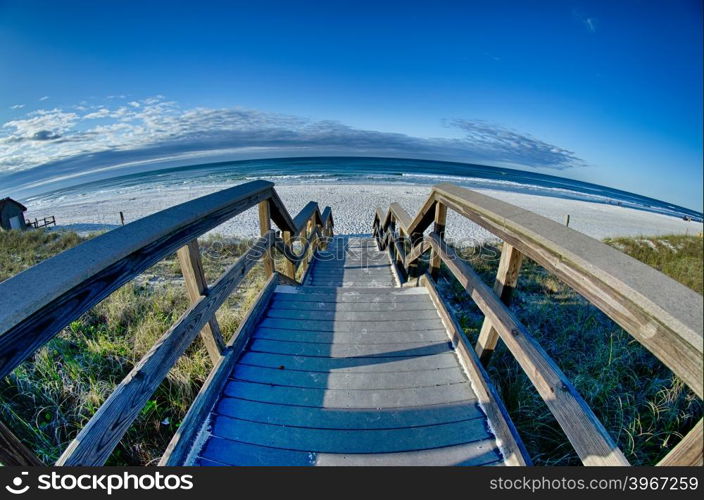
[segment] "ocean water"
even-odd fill
[[[202,164],[157,170],[121,176],[60,189],[28,198],[26,202],[47,202],[59,199],[68,199],[88,193],[119,191],[139,191],[157,188],[166,189],[171,186],[206,185],[231,185],[257,179],[264,179],[280,184],[339,183],[393,183],[419,185],[431,185],[443,182],[448,182],[471,188],[480,188],[515,192],[616,205],[678,217],[687,216],[701,222],[702,214],[690,209],[647,197],[603,186],[559,177],[512,169],[469,164],[420,160],[348,157],[314,157],[234,161],[211,164]]]

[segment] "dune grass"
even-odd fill
[[[565,373],[611,434],[632,464],[646,465],[653,464],[663,457],[702,416],[702,403],[672,372],[608,317],[544,269],[525,258],[512,306],[518,317]],[[572,465],[581,463],[551,413],[511,354],[500,341],[488,369],[535,463],[546,465]],[[656,268],[701,294],[703,247],[701,237],[665,236],[649,238],[617,238],[606,242]],[[444,269],[441,280],[442,290],[451,303],[471,343],[475,344],[484,316],[467,297],[461,285]],[[481,252],[468,248],[463,254],[488,284],[493,284],[500,247]]]
[[[73,323],[0,383],[0,418],[43,460],[52,464],[124,376],[189,305],[176,259],[171,256],[140,275]],[[521,320],[566,373],[634,464],[652,464],[667,453],[702,415],[701,402],[653,356],[592,305],[533,262],[525,260],[513,306]],[[154,464],[160,457],[212,366],[200,339],[195,341],[150,399],[107,463],[115,465]],[[577,464],[578,460],[562,431],[516,362],[501,342],[488,368],[536,464]],[[656,238],[618,238],[607,242],[702,293],[702,239],[693,237],[671,236]],[[76,233],[37,230],[24,232],[0,232],[0,281],[38,262],[83,241]],[[251,271],[247,280],[216,314],[226,338],[231,336],[265,280],[260,264]],[[248,243],[217,236],[200,241],[207,279],[212,281],[245,250]],[[445,271],[440,281],[442,293],[449,299],[469,339],[474,343],[484,318],[455,280]],[[487,283],[492,283],[498,263],[498,249],[493,248],[493,260],[473,251],[464,254]]]
[[[45,463],[53,463],[69,443],[131,369],[189,306],[177,259],[170,256],[121,288],[70,325],[0,382],[0,417]],[[162,454],[212,367],[211,362],[201,341],[197,339],[171,370],[167,378],[157,389],[108,461],[112,465],[154,464]],[[39,231],[17,232],[0,232],[0,262],[4,279],[54,254],[80,243],[84,239],[73,233]],[[217,318],[227,340],[231,336],[266,279],[259,264],[249,274],[245,282],[218,311]],[[201,246],[206,277],[212,281],[247,248],[247,243],[213,236],[202,240]]]

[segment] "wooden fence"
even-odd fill
[[[31,227],[36,229],[41,228],[52,226],[56,226],[56,221],[55,216],[49,216],[51,217],[46,217],[42,219],[35,218],[32,222],[31,220],[26,220],[25,222],[28,227]]]

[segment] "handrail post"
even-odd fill
[[[25,445],[20,441],[2,421],[0,421],[0,462],[5,466],[45,466],[45,464]]]
[[[509,305],[512,299],[513,293],[517,283],[519,274],[523,259],[523,254],[510,244],[504,242],[502,248],[500,260],[494,285],[494,291],[500,298],[504,304]],[[485,317],[476,345],[475,349],[482,363],[486,366],[498,342],[499,334],[492,325],[490,320]]]
[[[269,200],[264,200],[258,204],[259,212],[260,234],[263,237],[271,228],[270,209]],[[271,248],[268,248],[263,258],[265,278],[269,278],[273,273],[274,269],[274,262]]]
[[[446,222],[447,209],[446,205],[438,201],[435,207],[434,232],[437,233],[441,241],[444,241],[444,237]],[[434,248],[431,250],[430,265],[430,274],[433,280],[437,280],[439,274],[441,262],[441,258],[438,252]]]
[[[289,259],[289,255],[284,255],[284,274],[288,277],[295,280],[295,267],[293,261]],[[285,250],[291,255],[293,255],[292,236],[290,231],[282,231],[282,237],[283,241]]]
[[[182,247],[177,251],[177,255],[191,304],[195,303],[203,296],[207,295],[208,288],[203,269],[201,254],[197,239],[193,239],[186,245]],[[201,331],[201,336],[208,352],[209,356],[214,364],[218,362],[222,355],[225,349],[225,343],[218,323],[214,315],[206,324]]]
[[[407,272],[410,280],[410,278],[416,279],[416,284],[418,285],[420,277],[419,259],[416,259],[408,265]],[[415,247],[422,242],[423,238],[423,233],[413,232],[410,236],[410,244],[411,242],[410,252],[412,252]]]
[[[302,276],[305,276],[309,266],[309,256],[311,251],[312,243],[312,231],[311,227],[312,225],[309,219],[306,223],[305,230],[301,231],[302,237],[302,241],[303,247],[305,251],[302,256],[302,260],[300,265],[302,270]]]

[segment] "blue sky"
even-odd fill
[[[575,1],[417,2],[145,2],[0,0],[0,184],[11,186],[40,176],[51,178],[128,164],[151,168],[154,159],[182,162],[212,159],[321,154],[358,154],[446,159],[528,169],[616,187],[702,210],[702,8],[700,0],[579,2]]]

